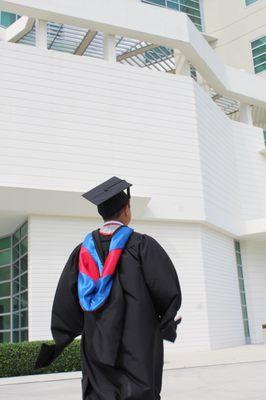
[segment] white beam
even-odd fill
[[[137,39],[180,50],[188,60],[217,92],[245,103],[258,105],[266,109],[266,81],[252,74],[225,65],[185,13],[159,7],[155,7],[135,0],[99,0],[95,1],[81,0],[72,1],[68,0],[48,0],[44,1],[36,0],[0,0],[0,9],[5,11],[14,12],[49,21],[77,26],[114,35],[119,35]]]
[[[46,21],[38,19],[37,19],[35,24],[36,34],[36,47],[42,49],[47,49],[47,25]]]
[[[16,42],[18,41],[29,32],[32,30],[35,21],[34,18],[30,18],[25,16],[23,16],[20,18],[8,27],[8,28],[4,29],[3,37],[3,41],[4,40],[8,42]]]
[[[104,33],[104,58],[105,60],[115,62],[116,60],[116,42],[115,35],[112,35]]]
[[[190,66],[189,62],[188,61],[184,55],[182,54],[180,50],[176,49],[174,49],[174,55],[176,67],[175,68],[175,73],[178,74],[189,76],[191,75]]]
[[[252,106],[248,104],[244,103],[240,103],[239,110],[239,121],[248,124],[253,125],[252,110]]]

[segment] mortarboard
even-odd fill
[[[99,214],[104,218],[108,218],[120,210],[127,203],[130,198],[130,186],[133,185],[127,182],[127,181],[114,176],[106,181],[87,192],[82,195],[83,197],[97,206]],[[123,191],[127,188],[127,194]]]

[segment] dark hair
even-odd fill
[[[106,222],[110,220],[115,220],[119,218],[125,206],[126,208],[127,204],[130,208],[130,200],[128,200],[128,202],[124,205],[123,206],[123,207],[118,210],[118,211],[107,218],[103,218],[104,222]]]

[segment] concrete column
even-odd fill
[[[43,20],[36,19],[35,25],[36,33],[36,47],[39,48],[43,49],[47,49],[47,22]]]
[[[252,112],[252,106],[246,103],[240,103],[239,110],[239,121],[248,124],[253,125]]]
[[[174,55],[176,67],[176,74],[186,75],[187,76],[191,76],[190,65],[188,61],[182,53],[178,49],[174,49]]]
[[[104,33],[104,59],[109,61],[116,62],[116,44],[115,35],[108,34]]]

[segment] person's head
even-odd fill
[[[117,220],[121,222],[125,225],[128,225],[130,222],[132,217],[130,204],[130,200],[128,200],[128,202],[119,210],[110,216],[108,217],[103,217],[103,220],[106,222],[110,220]]]
[[[87,192],[81,195],[86,199],[97,206],[98,213],[101,215],[104,221],[113,220],[118,220],[127,225],[131,220],[130,197],[131,199],[130,191],[130,187],[132,184],[123,179],[114,176],[106,181]],[[126,194],[124,190],[128,191]]]

